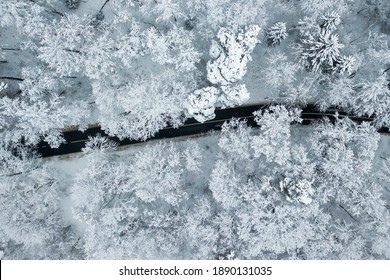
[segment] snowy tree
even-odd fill
[[[314,75],[300,81],[296,86],[292,86],[283,90],[283,87],[280,95],[283,99],[288,104],[291,106],[306,106],[310,101],[314,94],[313,89],[314,87],[313,82],[314,78],[318,77],[318,74],[314,73],[313,72]]]
[[[267,18],[265,6],[267,1],[263,0],[247,0],[239,3],[233,0],[206,0],[194,0],[186,3],[190,13],[190,17],[197,19],[196,31],[210,39],[221,26],[225,26],[234,29],[239,27],[246,26],[253,24],[264,25]]]
[[[146,43],[142,35],[141,27],[139,23],[133,20],[125,23],[129,26],[130,30],[126,34],[122,34],[116,41],[115,49],[118,49],[114,53],[115,56],[120,59],[124,66],[131,68],[135,61],[137,57],[146,55],[147,51],[146,47]],[[111,32],[110,30],[106,32]]]
[[[38,50],[39,52],[38,58],[47,63],[49,67],[53,69],[58,73],[65,76],[69,76],[76,73],[80,73],[83,69],[84,55],[84,48],[91,41],[93,34],[93,27],[91,24],[91,18],[87,16],[82,17],[77,15],[67,14],[59,20],[55,20],[51,25],[47,25],[42,35],[41,42]]]
[[[120,196],[126,183],[127,183],[129,179],[128,168],[122,163],[115,163],[111,161],[109,157],[97,157],[95,153],[88,156],[88,168],[83,169],[77,176],[72,192],[72,200],[74,204],[74,211],[77,218],[83,221],[91,222],[101,214],[101,211],[115,203],[115,198]]]
[[[368,176],[372,167],[372,163],[379,140],[379,136],[374,127],[365,122],[359,125],[346,118],[341,120],[336,120],[336,124],[332,125],[330,121],[326,121],[317,128],[311,139],[312,147],[312,151],[317,161],[318,179],[317,191],[320,201],[326,202],[330,200],[335,201],[348,210],[351,215],[358,215],[362,214],[362,207],[355,201],[367,201],[374,198],[375,188],[369,189],[370,195],[366,194],[366,187]]]
[[[83,152],[86,153],[102,152],[111,151],[115,150],[118,144],[115,142],[109,139],[98,134],[98,135],[94,137],[88,136],[89,141],[87,141],[85,147],[83,148]]]
[[[77,176],[72,195],[75,216],[79,221],[84,223],[86,228],[84,236],[87,258],[93,259],[154,258],[167,258],[180,256],[182,244],[182,231],[183,218],[179,213],[179,204],[186,195],[182,187],[181,178],[184,156],[171,145],[157,144],[135,153],[133,157],[94,153],[88,154],[88,166]]]
[[[189,143],[189,147],[185,149],[182,157],[183,157],[185,161],[185,165],[186,169],[193,172],[197,172],[201,170],[200,169],[202,163],[201,161],[203,157],[202,152],[197,143]]]
[[[387,23],[385,23],[388,19],[388,13],[390,9],[390,7],[389,2],[385,0],[369,0],[367,1],[363,1],[363,6],[368,12],[370,16],[378,17],[385,25]]]
[[[50,72],[42,70],[38,68],[30,69],[24,71],[26,78],[21,85],[22,93],[16,98],[3,97],[0,101],[0,118],[7,120],[2,128],[4,131],[3,135],[10,141],[17,143],[20,139],[24,138],[26,144],[31,145],[37,144],[40,141],[41,137],[53,147],[58,147],[63,140],[61,129],[65,127],[77,124],[82,124],[88,113],[88,106],[86,102],[82,100],[69,101],[63,95],[66,89],[66,84],[55,78]]]
[[[155,1],[153,0],[149,0],[144,2],[139,10],[144,14],[153,13],[156,17],[157,15],[156,22],[162,22],[166,23],[172,21],[172,19],[175,23],[178,19],[186,17],[183,10],[180,6],[180,1],[176,0],[159,0]]]
[[[24,137],[26,144],[34,145],[40,141],[40,137],[43,136],[45,141],[46,141],[53,147],[58,147],[63,141],[60,129],[65,127],[65,120],[75,112],[67,111],[63,111],[64,108],[60,107],[61,102],[61,98],[55,97],[47,102],[38,101],[33,103],[28,101],[18,100],[14,101],[5,97],[0,102],[0,108],[6,117],[19,117],[13,121],[10,131],[5,134],[8,139],[14,142],[17,142]]]
[[[138,198],[127,191],[127,187],[132,177],[132,162],[128,156],[125,161],[119,159],[112,154],[92,152],[87,155],[87,166],[77,174],[74,185],[72,187],[72,193],[71,197],[73,205],[73,212],[76,219],[84,225],[83,238],[85,243],[84,248],[88,259],[102,259],[106,258],[117,259],[127,258],[131,256],[135,257],[137,255],[131,255],[133,242],[140,242],[136,238],[135,233],[143,228],[142,202]],[[146,234],[145,237],[151,238]],[[145,238],[142,242],[146,242]]]
[[[284,165],[290,156],[290,124],[293,122],[300,122],[300,109],[295,109],[289,110],[282,106],[276,105],[278,106],[271,106],[267,109],[263,111],[261,110],[254,112],[255,120],[260,127],[260,131],[258,135],[252,137],[252,147],[254,150],[254,157],[260,157],[265,156],[265,159],[269,162],[274,162],[280,165]]]
[[[233,119],[230,121],[224,123],[222,127],[221,136],[219,140],[218,145],[228,158],[236,162],[247,160],[252,156],[252,152],[250,144],[252,139],[251,132],[251,128],[247,125],[245,121],[241,121],[238,119]]]
[[[237,84],[233,85],[223,85],[221,86],[222,94],[219,98],[218,101],[222,103],[222,108],[231,107],[243,104],[245,101],[249,100],[250,96],[250,95],[245,85],[246,84]]]
[[[286,197],[288,201],[292,202],[296,201],[300,202],[304,204],[310,204],[312,201],[312,197],[310,197],[314,194],[314,190],[312,185],[312,181],[309,181],[305,179],[299,180],[295,182],[293,181],[289,178],[285,178],[284,180],[280,182],[280,187],[281,191],[285,192],[287,196]]]
[[[290,258],[298,254],[298,258],[303,258],[299,255],[300,250],[303,254],[310,241],[324,238],[316,233],[317,227],[321,226],[329,220],[329,215],[324,215],[320,210],[318,204],[311,204],[307,206],[288,204],[274,204],[274,207],[270,208],[250,207],[239,213],[240,223],[238,231],[239,238],[244,242],[245,246],[243,251],[246,256],[250,258],[259,258],[276,259],[285,254]],[[256,206],[257,201],[251,202]],[[273,198],[269,196],[268,201]],[[317,222],[310,222],[315,219]]]
[[[111,136],[117,136],[122,139],[127,138],[146,140],[154,135],[161,129],[170,125],[176,128],[184,122],[184,104],[185,96],[194,89],[192,84],[191,77],[182,74],[180,77],[171,70],[167,69],[164,73],[134,77],[130,83],[129,79],[121,81],[109,80],[99,80],[93,83],[93,92],[97,107],[101,113],[100,120],[102,128]]]
[[[290,151],[291,155],[285,166],[278,172],[280,175],[279,185],[280,189],[286,196],[286,200],[292,202],[296,202],[306,204],[310,204],[313,200],[315,192],[315,164],[311,160],[308,153],[307,149],[302,145],[292,145]]]
[[[337,12],[333,11],[329,13],[324,14],[326,15],[321,16],[321,20],[320,27],[323,33],[330,33],[336,30],[337,26],[341,23],[340,16]]]
[[[51,243],[58,230],[61,225],[61,219],[59,214],[58,185],[49,168],[41,168],[29,172],[25,174],[8,177],[2,177],[0,180],[0,193],[1,207],[0,215],[3,222],[1,226],[1,231],[4,232],[9,239],[27,248],[41,245],[46,246]]]
[[[320,99],[318,103],[320,109],[325,111],[328,107],[332,106],[336,106],[342,108],[346,110],[353,108],[355,102],[356,86],[356,81],[346,76],[342,76],[332,80],[327,84],[329,84],[321,94],[318,99]]]
[[[299,23],[300,35],[300,40],[296,47],[300,56],[300,62],[309,70],[316,72],[320,70],[335,73],[337,72],[342,74],[345,72],[351,74],[355,67],[356,59],[352,56],[348,56],[342,55],[340,51],[345,46],[339,42],[339,35],[333,33],[340,22],[340,15],[334,11],[323,16],[318,24],[312,17],[310,18],[306,18]]]
[[[102,79],[109,76],[114,76],[118,70],[119,64],[116,59],[117,52],[115,51],[117,48],[117,42],[112,38],[111,34],[111,30],[107,30],[97,38],[91,42],[87,45],[83,47],[83,52],[80,58],[80,61],[82,69],[80,69],[86,76],[93,80]],[[131,60],[129,56],[126,61]]]
[[[48,96],[53,95],[59,95],[63,94],[64,88],[66,88],[67,84],[65,80],[60,78],[54,73],[43,68],[39,67],[27,67],[22,69],[23,81],[19,84],[23,96],[27,96],[34,101],[44,99]]]
[[[267,64],[266,68],[262,72],[263,77],[264,75],[264,80],[267,85],[272,89],[286,88],[293,84],[296,79],[296,74],[298,70],[296,65],[288,61],[287,56],[284,54],[279,52],[269,56],[267,59]]]
[[[390,258],[390,252],[388,248],[390,247],[390,236],[389,234],[385,234],[387,235],[384,235],[379,238],[375,239],[373,246],[373,249],[374,253],[379,254],[383,259],[387,259]]]
[[[234,85],[226,85],[220,86],[221,90],[214,87],[206,87],[199,90],[196,90],[189,96],[187,104],[187,110],[190,115],[194,117],[197,121],[202,122],[215,118],[214,109],[215,111],[215,104],[220,103],[222,108],[231,107],[238,105],[240,105],[249,99],[250,96],[244,84],[236,84]]]
[[[280,44],[280,42],[286,38],[287,38],[287,31],[286,24],[283,22],[277,22],[269,28],[266,32],[267,42],[270,46],[274,47]]]
[[[215,214],[213,208],[213,200],[206,195],[195,202],[194,206],[189,211],[186,216],[186,221],[184,225],[183,234],[189,247],[191,248],[191,252],[192,256],[196,259],[208,259],[216,253],[216,246],[218,238],[218,232],[213,222],[215,218]]]
[[[0,26],[4,27],[7,26],[16,25],[20,29],[25,23],[26,17],[28,17],[31,11],[30,9],[38,9],[37,5],[27,2],[29,1],[12,0],[7,1],[1,1],[0,6]]]
[[[194,47],[193,42],[194,38],[192,34],[182,28],[178,28],[174,27],[165,34],[153,27],[146,32],[146,47],[149,49],[152,56],[152,60],[162,65],[167,64],[173,65],[177,71],[190,71],[196,69],[195,64],[199,62],[200,58],[200,54]]]
[[[214,112],[215,108],[214,106],[218,99],[218,95],[219,91],[216,87],[207,87],[197,90],[196,90],[188,96],[187,110],[189,115],[194,117],[197,121],[202,122],[209,120],[214,118],[215,116]]]
[[[316,228],[317,236],[320,237],[309,241],[307,246],[303,250],[307,259],[363,259],[362,249],[360,246],[356,246],[356,241],[362,242],[362,238],[356,230],[350,223],[337,219],[332,219],[329,215],[325,215],[329,218],[327,222]]]
[[[213,196],[217,202],[220,202],[225,209],[233,209],[239,206],[240,201],[240,197],[238,191],[241,184],[241,176],[234,171],[234,166],[231,162],[227,162],[224,160],[218,160],[215,164],[210,178],[209,189],[213,192]]]
[[[121,241],[120,232],[126,228],[130,220],[137,217],[137,213],[136,200],[131,197],[120,198],[126,195],[123,191],[123,188],[129,180],[128,167],[122,163],[115,162],[109,157],[99,156],[95,153],[88,156],[88,165],[81,172],[77,174],[72,190],[73,211],[75,218],[83,224],[85,228],[84,235],[85,246],[84,247],[88,258],[98,258],[102,259],[106,257],[113,259],[118,259],[124,256],[122,250],[127,250],[124,246],[120,249],[119,245]],[[117,249],[115,253],[111,251]]]
[[[162,199],[171,204],[176,205],[182,200],[186,198],[186,194],[182,189],[182,174],[183,168],[179,152],[171,145],[167,146],[163,144],[158,144],[160,145],[148,146],[142,152],[138,153],[134,156],[134,162],[133,166],[134,170],[133,174],[128,186],[129,191],[134,191],[135,195],[143,201],[150,203],[158,199]]]
[[[337,12],[341,14],[342,13],[348,11],[349,5],[349,3],[354,2],[351,0],[325,0],[321,1],[315,0],[301,0],[303,1],[299,1],[299,6],[302,11],[309,15],[317,16],[327,12],[327,11],[332,10]]]
[[[379,33],[370,34],[368,43],[368,48],[364,59],[366,63],[365,66],[365,70],[370,72],[374,71],[376,73],[383,73],[383,69],[387,69],[387,64],[386,64],[390,57],[389,44],[387,39],[387,35]]]
[[[246,65],[251,59],[250,55],[258,42],[257,36],[260,30],[260,27],[256,25],[252,25],[243,29],[239,29],[237,33],[232,33],[232,31],[226,28],[220,28],[217,35],[218,41],[213,41],[210,50],[210,55],[214,60],[209,61],[207,65],[208,80],[214,84],[220,84],[224,85],[238,81],[242,79],[246,72]]]
[[[5,176],[10,176],[19,174],[30,171],[37,168],[38,163],[38,159],[37,154],[33,152],[30,148],[20,143],[16,143],[8,142],[1,140],[0,143],[0,177]]]
[[[382,75],[376,78],[369,80],[365,80],[362,84],[362,88],[358,91],[356,101],[355,99],[356,104],[354,108],[357,113],[362,115],[365,114],[369,116],[375,114],[378,125],[384,124],[388,126],[389,125],[390,107],[390,90],[388,86],[389,82],[386,75],[382,73]]]
[[[242,79],[246,72],[246,65],[251,59],[251,53],[258,42],[257,36],[260,29],[257,25],[252,25],[246,28],[240,29],[236,32],[235,32],[226,28],[220,28],[217,37],[219,41],[213,41],[209,52],[212,59],[207,64],[207,77],[210,82],[221,87],[221,94],[217,100],[222,103],[222,107],[228,107],[242,104],[244,102],[249,99],[249,93],[243,84],[240,85],[234,84]],[[202,91],[196,93],[196,96],[201,96]]]
[[[340,50],[345,46],[339,43],[339,36],[336,34],[320,33],[315,36],[310,35],[305,38],[302,38],[300,43],[298,47],[300,54],[300,59],[303,64],[309,69],[316,72],[320,70],[320,68],[333,68],[339,59],[340,55]]]
[[[219,235],[218,241],[216,245],[216,251],[218,259],[225,259],[230,260],[234,259],[240,250],[240,241],[237,234],[237,228],[239,225],[239,221],[227,211],[225,211],[217,214],[215,218],[215,226],[217,227]]]
[[[349,75],[351,75],[354,71],[356,67],[356,61],[355,57],[351,56],[342,56],[344,55],[340,56],[336,62],[336,65],[334,69],[333,68],[333,73],[337,73],[336,72],[341,74],[346,73]]]

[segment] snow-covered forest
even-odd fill
[[[378,133],[378,128],[390,128],[390,0],[0,0],[0,259],[390,259],[390,136]],[[272,105],[253,113],[257,127],[253,127],[242,119],[234,118],[224,123],[221,130],[170,141],[162,139],[124,147],[106,137],[98,135],[89,139],[82,152],[69,156],[43,158],[36,147],[43,142],[55,150],[65,143],[64,134],[70,130],[84,131],[89,127],[98,125],[108,135],[119,139],[148,140],[166,127],[179,127],[192,118],[201,123],[215,119],[215,109],[267,103]],[[301,126],[301,108],[313,103],[320,112],[330,108],[374,120],[358,123],[348,118],[332,119],[325,118],[306,127]]]

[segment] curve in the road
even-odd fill
[[[262,109],[269,107],[269,105],[255,105],[231,108],[223,109],[218,109],[215,111],[216,117],[212,120],[201,123],[192,118],[185,121],[184,125],[177,128],[167,127],[161,130],[155,135],[147,140],[157,139],[170,138],[193,135],[207,132],[213,130],[220,130],[223,123],[233,117],[247,120],[248,125],[255,127],[258,125],[254,120],[253,112]],[[58,149],[51,148],[46,142],[42,141],[37,147],[38,152],[44,157],[46,157],[81,152],[83,147],[84,148],[89,136],[95,136],[98,134],[105,136],[118,143],[119,146],[134,144],[143,142],[144,141],[125,139],[121,140],[116,137],[112,137],[106,134],[99,126],[89,128],[83,132],[76,130],[63,132],[66,143],[62,144]],[[310,104],[302,109],[301,117],[303,120],[301,125],[308,125],[325,117],[329,117],[334,122],[336,110],[331,110],[324,112],[318,111],[314,105]],[[354,121],[360,123],[364,121],[373,121],[373,119],[368,117],[351,116],[343,112],[338,112],[339,118],[348,117]],[[389,129],[385,128],[377,130],[382,133],[389,133]]]

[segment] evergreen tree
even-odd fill
[[[270,46],[274,47],[280,44],[280,43],[283,39],[287,38],[287,31],[286,24],[283,22],[277,22],[269,28],[266,32],[267,42]]]

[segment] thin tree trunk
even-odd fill
[[[19,51],[22,49],[18,48],[7,48],[3,47],[2,49],[1,47],[1,50],[6,51]]]
[[[343,209],[356,223],[357,221],[344,207],[339,204],[339,207]]]
[[[17,80],[15,81],[24,81],[24,79],[23,78],[15,77],[0,77],[0,79]]]
[[[106,5],[110,0],[106,0],[105,2],[100,9],[99,12],[100,13]]]

